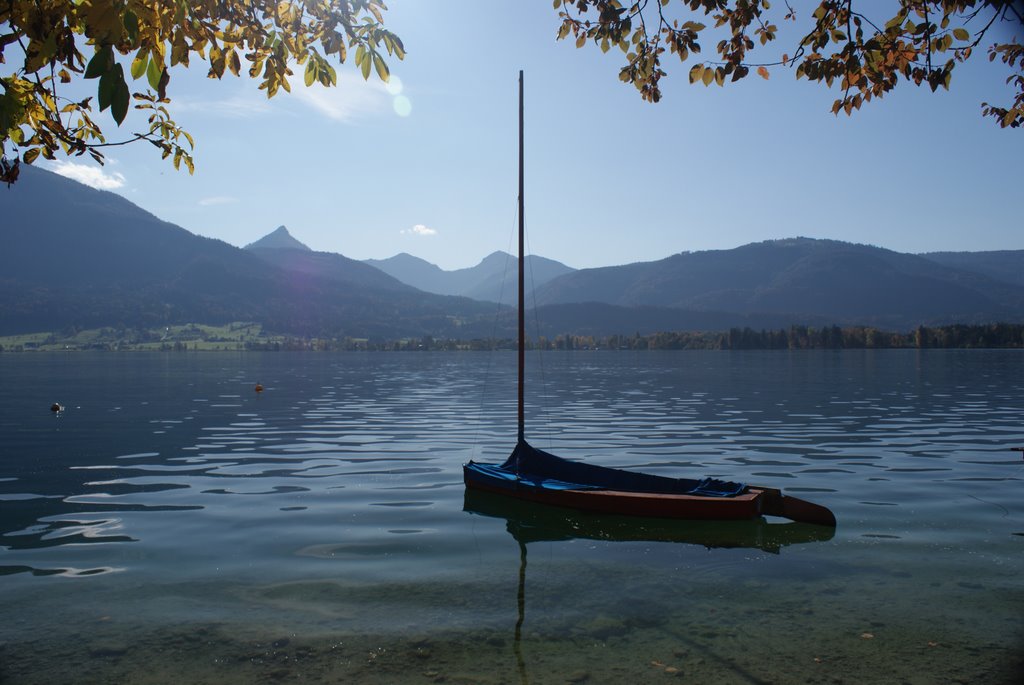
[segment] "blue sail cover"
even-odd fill
[[[499,469],[507,478],[530,482],[533,486],[551,489],[604,489],[634,492],[668,494],[686,494],[717,497],[730,497],[743,493],[746,488],[744,484],[710,478],[698,479],[673,478],[634,472],[567,460],[532,447],[524,441],[517,444],[512,454],[499,468],[491,466],[488,470],[493,477]],[[481,464],[473,464],[477,468],[489,466]]]

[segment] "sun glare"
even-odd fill
[[[393,108],[396,114],[402,117],[406,117],[410,115],[412,107],[411,102],[408,97],[402,95],[403,87],[401,79],[396,75],[391,75],[385,86],[388,93],[393,96]]]
[[[403,85],[401,80],[397,75],[391,74],[389,80],[385,83],[385,87],[388,93],[394,96],[397,96],[401,94],[403,89]]]
[[[393,103],[394,110],[400,117],[406,117],[410,115],[412,107],[411,102],[405,95],[399,95],[394,98]]]

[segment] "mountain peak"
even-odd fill
[[[485,257],[480,261],[479,266],[503,267],[507,262],[514,261],[516,257],[503,251],[495,251]]]
[[[277,229],[258,240],[244,247],[247,249],[262,248],[279,249],[293,249],[305,251],[313,251],[309,247],[304,244],[293,237],[285,226],[281,225]]]

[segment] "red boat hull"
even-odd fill
[[[751,487],[747,493],[728,498],[654,493],[639,493],[610,490],[539,490],[532,488],[508,489],[468,480],[465,485],[479,490],[501,494],[523,500],[599,513],[664,518],[700,520],[749,520],[771,513],[764,510],[765,498],[763,490]]]

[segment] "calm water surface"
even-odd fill
[[[775,521],[734,524],[624,522],[506,505],[499,498],[465,499],[460,466],[469,459],[502,461],[515,441],[514,353],[1,354],[0,362],[0,683],[267,683],[290,682],[530,683],[713,682],[738,683],[1018,683],[1024,670],[1024,460],[1008,447],[1024,445],[1024,359],[1018,351],[846,351],[818,352],[546,353],[530,358],[528,437],[536,446],[599,463],[688,477],[708,475],[777,487],[832,508],[840,522],[836,532]]]

